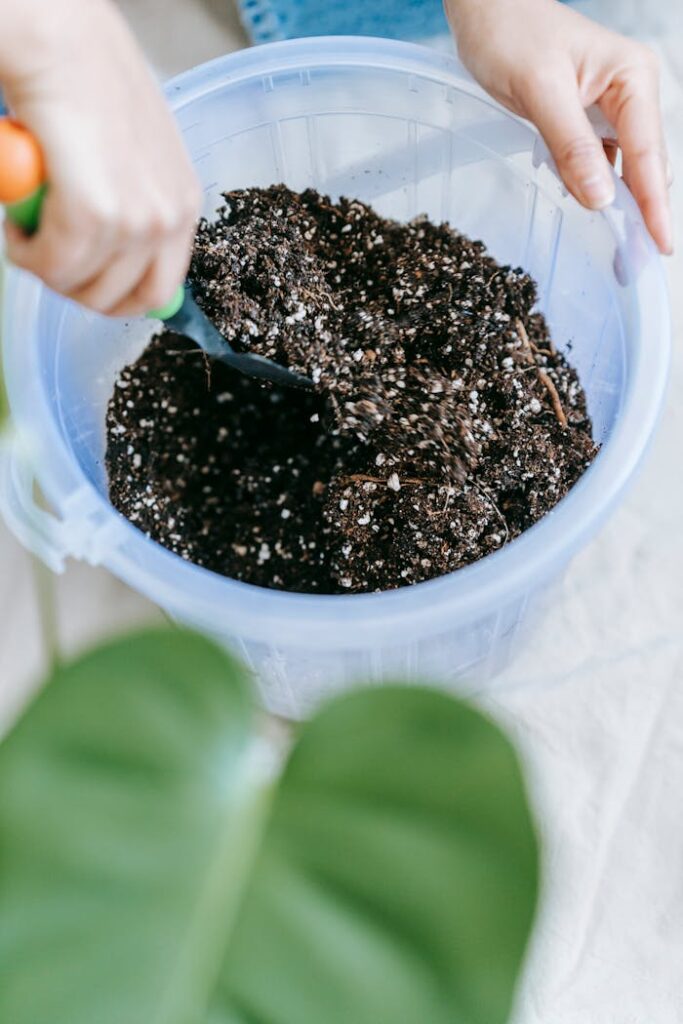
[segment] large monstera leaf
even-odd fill
[[[537,900],[537,847],[517,758],[499,729],[467,705],[425,688],[394,686],[363,690],[336,699],[301,729],[281,771],[260,732],[247,675],[233,659],[202,638],[180,631],[154,631],[115,642],[57,671],[0,748],[0,1021],[23,1024],[504,1024],[509,1014]]]

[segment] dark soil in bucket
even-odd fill
[[[584,395],[576,374],[553,345],[544,318],[535,311],[536,285],[522,270],[499,265],[480,243],[422,218],[406,225],[388,221],[358,201],[332,202],[312,191],[300,195],[276,186],[227,194],[217,222],[200,224],[190,277],[197,301],[236,347],[264,354],[314,377],[317,392],[281,391],[246,379],[207,358],[188,340],[166,333],[155,338],[138,361],[121,372],[109,405],[107,461],[112,503],[145,533],[185,559],[237,579],[270,588],[314,593],[349,593],[390,589],[441,576],[499,549],[551,511],[596,456]]]

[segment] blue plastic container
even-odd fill
[[[498,260],[522,265],[539,281],[542,306],[559,347],[571,346],[571,359],[581,374],[602,452],[591,469],[552,514],[501,551],[447,577],[383,595],[319,597],[275,593],[225,579],[181,560],[144,536],[109,505],[103,460],[105,407],[118,369],[139,354],[152,330],[147,322],[123,323],[95,317],[54,296],[25,274],[11,272],[4,312],[4,366],[18,433],[0,465],[0,501],[15,532],[57,570],[69,555],[106,567],[185,623],[195,625],[232,646],[253,667],[269,707],[287,714],[302,715],[322,696],[354,682],[404,676],[437,679],[464,692],[488,684],[513,653],[541,606],[553,611],[546,592],[576,552],[594,535],[622,496],[652,436],[662,402],[669,356],[669,313],[662,266],[629,193],[619,181],[615,206],[603,214],[587,213],[562,189],[536,132],[491,101],[453,60],[416,46],[369,39],[324,38],[263,47],[215,61],[171,81],[167,90],[206,190],[205,214],[212,215],[222,189],[279,182],[361,197],[396,219],[427,213],[484,240]],[[42,511],[33,499],[36,480],[53,511]]]

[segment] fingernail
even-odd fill
[[[584,203],[589,207],[597,210],[602,209],[610,205],[615,200],[615,189],[614,182],[608,177],[601,173],[583,179],[580,186],[581,195]]]
[[[670,187],[674,184],[674,174],[673,167],[671,161],[667,157],[665,169],[667,186]]]

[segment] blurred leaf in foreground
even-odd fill
[[[279,779],[273,771],[270,750],[259,736],[247,674],[233,659],[202,638],[180,631],[153,631],[113,643],[58,671],[0,749],[0,1019],[17,1024],[256,1024],[505,1024],[535,912],[538,850],[518,763],[501,731],[471,708],[429,689],[386,686],[337,698],[301,729]]]

